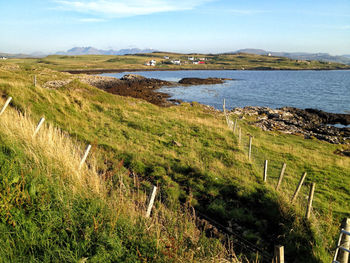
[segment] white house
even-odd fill
[[[195,65],[199,64],[199,61],[193,61],[193,64],[197,64]]]
[[[149,66],[156,66],[156,60],[152,60],[150,61],[145,63],[144,65]]]
[[[170,60],[169,56],[164,56],[164,59],[168,60],[169,58]]]
[[[192,61],[196,58],[193,57],[188,57],[188,60]]]
[[[179,60],[172,60],[171,63],[177,65],[181,65],[181,61]]]
[[[204,61],[208,59],[205,58],[199,58],[200,61]]]
[[[1,58],[0,56],[0,59],[5,60],[7,60],[7,57],[2,56]]]

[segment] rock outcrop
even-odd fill
[[[183,78],[178,82],[179,84],[188,85],[197,85],[214,84],[220,84],[224,83],[225,80],[230,80],[232,79],[216,78]]]
[[[246,115],[253,116],[258,116],[255,125],[266,131],[270,131],[275,130],[283,132],[283,133],[304,135],[305,138],[315,138],[335,144],[350,144],[350,127],[336,127],[335,124],[348,125],[350,124],[350,114],[340,114],[330,113],[314,109],[301,109],[289,107],[286,107],[278,109],[273,109],[265,107],[245,107],[243,108],[233,108],[232,113],[242,116]]]

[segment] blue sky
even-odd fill
[[[135,47],[180,52],[219,52],[232,51],[243,48],[258,48],[274,51],[286,51],[327,52],[333,54],[350,54],[350,0],[344,0],[296,0],[292,1],[272,0],[129,0],[0,0],[0,52],[16,53],[21,52],[28,53],[36,51],[51,52],[66,50],[75,46],[91,46],[102,49],[117,49]]]

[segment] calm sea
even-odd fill
[[[101,74],[105,76],[121,77],[126,74],[138,74],[150,78],[156,78],[171,81],[177,81],[185,77],[193,77],[206,78],[210,77],[227,78],[236,79],[231,81],[227,81],[223,84],[211,85],[164,87],[158,91],[170,94],[172,99],[179,99],[189,102],[195,101],[222,109],[222,102],[225,97],[227,108],[250,106],[265,106],[273,108],[277,108],[285,106],[291,106],[301,108],[314,108],[336,113],[350,113],[350,71],[244,71],[218,71],[212,70],[196,71],[162,71],[130,72],[106,74]]]

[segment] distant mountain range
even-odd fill
[[[156,51],[157,50],[151,49],[142,49],[134,48],[128,49],[112,50],[114,49],[107,50],[97,49],[93,47],[75,47],[65,52],[61,51],[54,54],[61,55],[123,55],[130,54],[147,53],[151,53]]]
[[[0,51],[0,56],[2,56],[10,58],[40,58],[45,57],[49,55],[72,55],[70,56],[79,55],[123,55],[130,54],[147,53],[151,53],[156,51],[158,50],[150,49],[144,49],[134,48],[128,49],[112,50],[114,49],[107,50],[97,49],[93,47],[75,47],[66,51],[61,51],[54,53],[50,53],[36,52],[29,54],[17,54],[1,53]]]
[[[227,52],[226,54],[248,53],[250,54],[265,55],[271,54],[273,56],[287,57],[288,58],[298,60],[316,60],[321,61],[334,62],[346,64],[350,65],[350,55],[333,56],[327,53],[317,53],[295,52],[278,52],[268,51],[260,49],[242,49],[232,52]]]

